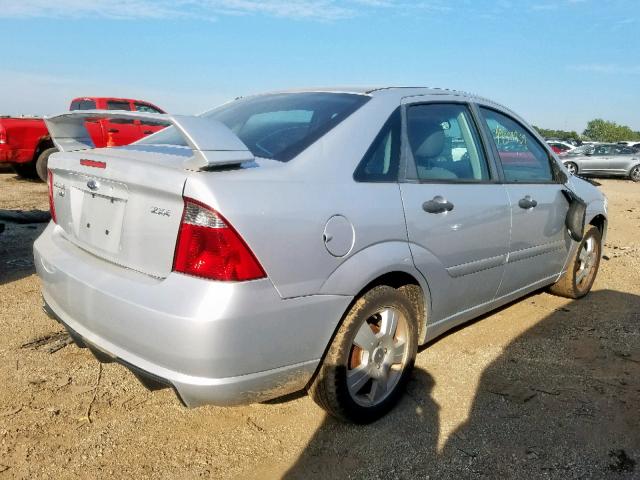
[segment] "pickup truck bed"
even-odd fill
[[[10,164],[18,175],[28,178],[39,178],[46,182],[48,157],[56,150],[43,119],[38,117],[20,117],[0,116],[0,164]],[[86,126],[96,147],[106,147],[126,145],[162,129],[165,125],[160,122],[132,120],[105,120],[87,121]],[[151,103],[138,100],[106,97],[80,97],[71,101],[70,110],[104,109],[115,110],[138,111],[149,113],[166,113]]]

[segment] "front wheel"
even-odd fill
[[[640,182],[640,165],[636,165],[636,166],[632,168],[629,175],[631,180],[635,182]]]
[[[550,291],[555,294],[566,297],[575,299],[583,297],[589,293],[594,282],[599,266],[601,254],[601,234],[597,227],[589,225],[585,234],[577,249],[568,265],[567,271],[563,275],[555,284],[550,287]]]
[[[400,290],[387,286],[378,286],[363,295],[351,307],[330,346],[323,363],[309,388],[309,393],[316,402],[330,414],[344,421],[364,424],[377,420],[385,414],[397,403],[409,378],[416,357],[418,332],[416,314],[410,301]]]
[[[570,174],[572,175],[576,175],[578,171],[578,169],[577,164],[576,164],[573,162],[567,162],[565,165],[565,166]]]

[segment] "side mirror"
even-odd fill
[[[562,190],[562,192],[569,204],[569,208],[565,220],[565,224],[572,239],[577,242],[582,241],[586,216],[586,203],[572,191],[566,190]]]

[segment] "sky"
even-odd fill
[[[482,95],[510,107],[533,124],[548,128],[582,131],[589,119],[604,118],[640,130],[640,0],[429,0],[410,2],[403,0],[21,0],[0,0],[0,114],[51,114],[67,109],[71,98],[79,96],[116,96],[146,99],[173,113],[198,113],[241,95],[280,89],[337,85],[426,86],[463,90]]]

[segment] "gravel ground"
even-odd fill
[[[329,478],[640,478],[640,185],[626,181],[604,180],[601,187],[610,199],[611,222],[605,255],[593,292],[581,301],[569,301],[540,291],[463,327],[422,349],[408,393],[391,415],[370,426],[343,425],[326,416],[307,396],[295,396],[281,401],[235,408],[204,407],[192,410],[184,409],[169,390],[148,392],[123,367],[113,364],[100,365],[87,351],[67,344],[59,326],[42,313],[38,284],[31,258],[31,244],[44,226],[7,223],[0,237],[0,469],[0,480],[11,478]],[[46,186],[0,172],[0,209],[47,209]]]

